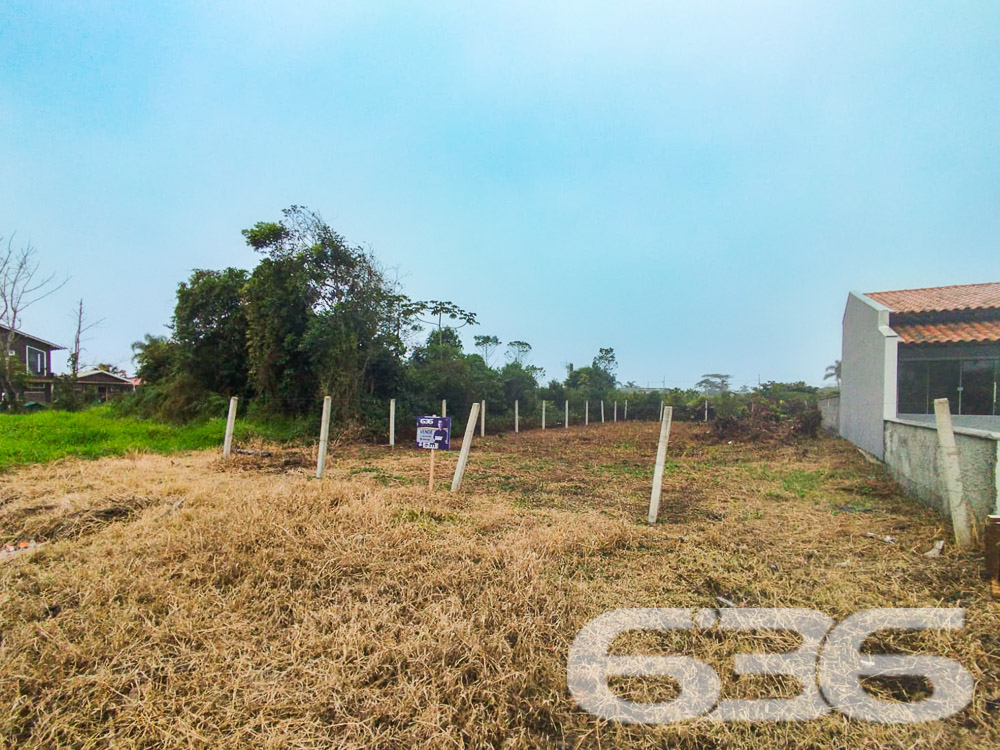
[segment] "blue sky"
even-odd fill
[[[0,234],[35,245],[44,269],[71,277],[63,289],[31,310],[25,328],[46,339],[71,341],[75,299],[104,324],[90,333],[83,359],[129,365],[131,342],[169,322],[176,287],[193,269],[254,265],[239,231],[293,203],[310,206],[352,242],[370,244],[386,264],[399,267],[411,297],[449,299],[479,314],[478,332],[529,341],[548,377],[562,377],[565,363],[587,364],[602,345],[616,348],[621,380],[689,387],[705,372],[731,372],[737,385],[771,379],[822,382],[824,367],[839,356],[841,318],[847,292],[1000,281],[1000,2],[538,2],[304,3],[291,9],[266,3],[5,2],[0,9]]]

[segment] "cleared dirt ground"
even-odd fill
[[[699,425],[674,424],[659,525],[644,525],[658,427],[632,423],[477,438],[462,493],[447,492],[457,451],[439,457],[437,492],[426,490],[427,454],[408,448],[333,446],[325,480],[311,479],[314,457],[306,448],[223,463],[215,452],[62,462],[0,475],[0,542],[35,540],[43,545],[0,563],[0,746],[507,747],[983,748],[1000,746],[1000,613],[980,575],[981,555],[955,553],[947,524],[905,496],[850,445],[827,437],[791,445],[715,444]],[[876,646],[957,658],[977,680],[973,705],[948,720],[924,725],[883,727],[835,714],[806,723],[717,725],[703,721],[649,728],[602,722],[579,710],[565,688],[568,646],[584,623],[607,610],[626,607],[718,607],[719,596],[740,606],[816,608],[837,619],[870,607],[961,606],[968,610],[964,631],[887,636]],[[736,638],[711,631],[636,640],[631,646],[697,656],[720,671],[724,697],[794,696],[797,685],[732,675],[732,656],[739,651],[793,648],[796,642],[780,634]],[[672,685],[624,679],[615,685],[627,698],[668,699]],[[921,687],[876,686],[885,698]],[[939,538],[947,541],[943,557],[923,556]]]

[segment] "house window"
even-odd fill
[[[932,414],[934,410],[934,399],[948,398],[952,414],[971,415],[994,415],[998,413],[997,392],[1000,363],[995,359],[954,359],[950,360],[920,360],[900,361],[898,369],[898,414]]]
[[[46,352],[27,345],[26,350],[27,371],[35,376],[45,376],[47,373],[47,359]]]

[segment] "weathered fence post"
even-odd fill
[[[514,408],[514,421],[515,433],[519,433],[519,401],[515,399]]]
[[[446,399],[442,399],[441,404],[441,414],[442,418],[447,416],[447,401]]]
[[[229,459],[231,454],[234,430],[237,410],[238,398],[233,396],[230,400],[225,433],[223,452],[223,459]]]
[[[658,445],[648,517],[648,523],[653,524],[657,522],[662,486],[662,478],[672,418],[672,407],[665,407],[660,423],[659,443]]]
[[[480,412],[481,404],[477,402],[472,405],[469,418],[464,437],[451,487],[451,492],[456,492],[460,489],[462,482],[466,465],[471,447],[472,440],[475,433],[476,422]]]
[[[585,426],[589,425],[589,401],[585,401]]]
[[[600,405],[601,423],[603,424],[605,423],[604,402],[605,401],[601,400]]]
[[[542,410],[541,413],[541,429],[544,430],[546,429],[546,401],[543,399],[541,403]]]
[[[480,416],[479,420],[480,428],[480,436],[485,437],[486,410],[486,401],[482,399]]]
[[[972,546],[975,540],[974,522],[967,501],[964,496],[958,452],[953,430],[952,418],[947,397],[934,400],[935,414],[942,472],[945,484],[945,493],[949,502],[951,519],[957,546],[964,548]]]
[[[617,400],[615,400],[614,403],[613,418],[613,422],[617,423],[617,411],[618,413],[617,404]]]
[[[568,399],[565,402],[565,415],[564,428],[568,428],[569,424],[569,410]]]
[[[390,447],[394,447],[395,443],[395,427],[396,405],[396,399],[392,398],[389,405],[390,409],[389,422],[389,443]]]
[[[321,426],[319,448],[316,473],[316,478],[322,478],[324,472],[328,446],[330,416],[332,400],[330,396],[324,397],[321,420]]]

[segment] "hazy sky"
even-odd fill
[[[737,385],[770,379],[821,382],[825,366],[839,356],[841,315],[848,292],[1000,281],[1000,1],[978,2],[520,2],[312,2],[290,8],[251,2],[5,2],[0,7],[0,233],[35,245],[44,268],[71,277],[65,288],[30,311],[25,329],[64,344],[72,340],[74,301],[82,296],[90,316],[106,320],[87,340],[84,359],[130,365],[130,343],[170,321],[176,285],[194,269],[254,265],[239,231],[295,202],[313,208],[352,242],[370,244],[387,265],[401,267],[411,297],[450,299],[480,315],[476,332],[529,341],[546,375],[562,377],[564,363],[587,364],[602,345],[616,348],[622,381],[688,386],[704,372],[731,372]]]

